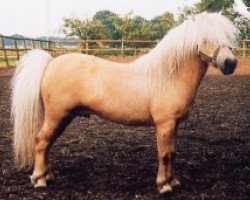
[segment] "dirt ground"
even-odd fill
[[[123,199],[129,200],[134,199],[152,200],[159,199],[221,199],[249,199],[250,193],[250,157],[249,112],[249,90],[250,78],[249,74],[250,60],[240,60],[239,68],[235,76],[215,76],[215,72],[212,68],[201,84],[195,103],[192,108],[190,118],[181,125],[178,132],[177,173],[183,185],[171,194],[162,196],[158,194],[155,183],[157,167],[157,159],[156,144],[153,127],[131,127],[115,124],[97,117],[91,117],[90,119],[76,118],[66,131],[57,141],[53,147],[51,154],[52,168],[55,174],[55,180],[48,184],[47,189],[33,189],[28,178],[31,173],[31,169],[25,169],[18,171],[13,165],[11,141],[12,135],[12,126],[10,122],[10,94],[9,85],[11,69],[0,70],[0,74],[5,75],[0,77],[0,199],[82,199],[96,199],[100,200]],[[122,58],[119,62],[125,62]]]

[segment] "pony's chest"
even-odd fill
[[[171,101],[170,99],[169,104],[169,106],[165,106],[172,111],[169,112],[171,112],[177,117],[175,118],[181,119],[186,118],[189,114],[190,107],[194,104],[195,97],[192,95],[187,96],[183,95],[182,97],[180,94],[180,96]]]
[[[179,119],[185,119],[189,114],[190,107],[194,102],[194,97],[182,95],[177,93],[172,93],[165,96],[157,97],[151,102],[151,113],[155,121],[159,121],[172,118]]]

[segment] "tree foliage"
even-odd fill
[[[250,5],[250,1],[248,0],[243,0],[244,3],[249,9]]]
[[[234,0],[219,0],[221,1],[215,0],[202,0],[195,5],[195,6],[199,12],[207,11],[210,12],[219,12],[226,9],[227,8],[232,7],[234,2]]]
[[[108,10],[103,10],[105,11],[100,11],[95,14],[92,19],[86,20],[81,20],[77,18],[73,17],[64,19],[64,32],[69,36],[77,36],[82,39],[87,39],[85,38],[94,39],[124,39],[137,40],[142,39],[146,40],[153,39],[161,39],[167,32],[176,23],[174,17],[172,13],[167,12],[149,21],[140,16],[134,16],[133,11],[123,16],[120,16]]]
[[[64,19],[64,27],[63,31],[69,36],[77,36],[82,39],[105,39],[107,35],[107,30],[105,29],[103,24],[96,20],[88,21],[90,20],[81,20],[74,18]]]
[[[113,13],[112,12],[108,10],[103,10],[105,11],[100,11],[96,13],[93,17],[92,23],[93,22],[99,22],[103,27],[105,29],[106,35],[105,37],[108,38],[117,39],[121,38],[121,35],[114,23],[114,21],[118,20],[120,18],[117,14]]]
[[[108,10],[99,11],[94,15],[92,19],[81,20],[77,18],[73,17],[64,19],[64,32],[69,36],[77,36],[83,39],[119,39],[142,40],[160,40],[171,28],[177,24],[182,22],[191,14],[195,14],[200,13],[204,11],[211,12],[220,12],[230,18],[235,24],[240,31],[240,38],[249,38],[249,18],[246,17],[237,12],[233,8],[234,0],[200,0],[198,3],[191,7],[184,7],[179,13],[177,22],[175,20],[173,14],[169,12],[165,12],[165,13],[156,17],[151,20],[147,20],[140,16],[134,16],[133,11],[123,16],[121,16]],[[249,0],[244,0],[245,4],[249,6]]]
[[[249,24],[250,19],[245,16],[244,16],[237,12],[233,9],[234,4],[234,0],[219,0],[221,1],[213,0],[201,0],[196,4],[192,7],[186,7],[180,12],[178,17],[179,21],[179,23],[186,19],[188,15],[200,13],[204,11],[211,12],[219,12],[226,16],[232,20],[239,31],[239,38],[242,39],[246,38],[250,38],[250,22]],[[250,3],[250,1],[249,0],[245,0],[243,1],[248,8]]]
[[[172,28],[176,23],[174,19],[174,15],[173,14],[169,12],[165,12],[164,14],[154,18],[154,19],[151,20],[152,30],[152,39],[158,39],[164,37],[164,36],[168,30]]]

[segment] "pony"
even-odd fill
[[[108,119],[114,122],[133,126],[142,125],[156,127],[156,136],[158,156],[158,171],[156,181],[157,186],[160,193],[168,192],[180,184],[175,172],[176,143],[175,139],[177,135],[178,124],[188,116],[189,107],[193,104],[197,91],[210,63],[216,67],[225,75],[233,73],[237,65],[237,61],[232,50],[235,44],[237,33],[236,29],[230,20],[218,13],[209,13],[205,12],[194,16],[169,31],[163,39],[148,53],[129,63],[118,63],[105,60],[91,55],[77,54],[67,54],[54,58],[44,50],[31,50],[20,59],[11,82],[12,93],[11,102],[11,111],[14,124],[14,133],[13,146],[16,165],[20,167],[34,165],[33,173],[30,177],[33,187],[46,187],[46,181],[54,178],[49,162],[49,151],[55,141],[63,132],[75,116],[89,117],[94,114]]]

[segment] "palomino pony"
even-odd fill
[[[12,113],[14,121],[14,143],[15,161],[20,166],[30,165],[34,164],[34,171],[30,178],[34,187],[46,187],[46,181],[53,178],[49,162],[49,151],[55,141],[75,116],[82,116],[89,117],[92,113],[119,123],[130,125],[156,125],[156,131],[159,166],[156,182],[160,193],[171,191],[173,187],[180,184],[175,175],[174,161],[176,153],[176,145],[175,140],[177,127],[179,123],[187,114],[190,106],[194,101],[198,87],[206,72],[210,62],[225,74],[230,74],[234,72],[237,62],[231,48],[235,41],[236,29],[228,19],[217,13],[212,14],[204,13],[197,15],[171,30],[156,47],[149,52],[133,62],[125,64],[110,62],[94,56],[79,54],[66,54],[53,59],[49,54],[41,50],[33,50],[22,57],[17,67],[15,75],[12,81]]]

